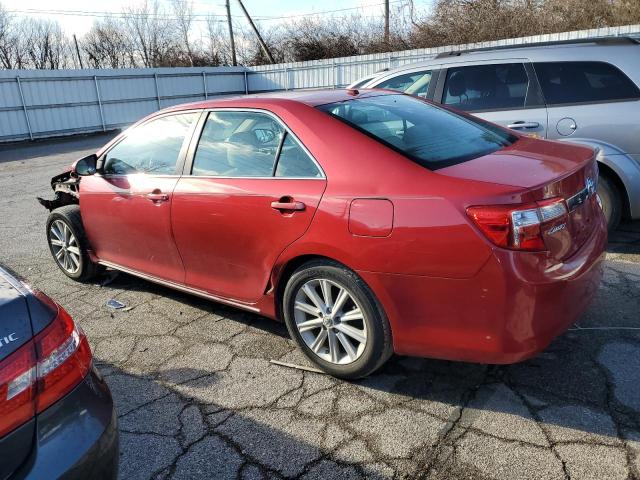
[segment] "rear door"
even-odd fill
[[[638,138],[640,134],[640,93],[638,88],[619,68],[604,62],[586,61],[564,62],[543,62],[533,63],[547,105],[549,120],[548,138],[553,139],[588,138],[601,140],[620,148],[627,153],[638,153]]]
[[[186,283],[189,287],[240,302],[254,303],[263,295],[272,268],[279,254],[307,230],[327,184],[323,172],[299,140],[273,115],[265,111],[220,109],[209,113],[203,124],[199,140],[192,145],[185,171],[174,191],[171,217],[175,239],[186,270]]]
[[[136,127],[101,157],[102,166],[101,173],[83,178],[80,185],[80,205],[83,222],[90,244],[100,260],[160,278],[180,283],[184,282],[184,269],[172,235],[170,217],[172,194],[179,177],[178,172],[182,168],[184,155],[200,112],[189,112],[160,116]]]
[[[470,64],[465,62],[450,64],[440,74],[435,96],[435,100],[452,107],[467,112],[492,122],[528,135],[544,138],[547,133],[547,112],[541,97],[537,80],[530,64],[527,59],[509,59],[497,61],[487,61],[477,64]]]

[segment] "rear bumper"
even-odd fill
[[[12,478],[47,479],[63,477],[69,479],[116,479],[118,470],[119,450],[117,420],[111,395],[106,384],[100,377],[94,367],[81,383],[62,399],[37,416],[35,445],[29,458]]]
[[[391,324],[395,352],[400,354],[484,363],[507,364],[530,358],[545,348],[557,336],[566,330],[588,307],[600,283],[607,237],[606,225],[602,220],[585,244],[568,260],[560,264],[548,262],[545,254],[515,252],[497,249],[477,275],[469,279],[452,279],[417,276],[358,272],[374,291],[384,307]]]

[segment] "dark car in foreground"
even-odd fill
[[[50,250],[61,270],[72,279],[86,280],[107,266],[177,289],[285,321],[291,335],[310,359],[332,375],[353,379],[371,373],[393,353],[490,363],[514,363],[536,354],[583,313],[598,287],[607,235],[604,216],[596,195],[598,172],[593,148],[533,139],[412,96],[388,91],[332,91],[243,97],[178,106],[151,115],[52,181],[57,198],[41,202],[51,210],[46,229]]]
[[[0,267],[0,479],[40,478],[111,479],[117,477],[119,452],[116,415],[109,390],[93,366],[90,348],[85,336],[64,309],[40,292],[32,290],[4,268]]]

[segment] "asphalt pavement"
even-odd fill
[[[89,336],[96,362],[115,396],[121,435],[120,477],[124,479],[171,478],[299,478],[570,479],[640,479],[640,222],[624,224],[611,238],[604,280],[592,305],[576,324],[534,359],[512,366],[492,366],[396,356],[375,375],[357,382],[338,381],[326,375],[272,364],[270,360],[307,365],[281,324],[256,315],[179,293],[123,274],[100,279],[108,285],[74,283],[56,268],[44,240],[47,211],[38,204],[36,196],[51,195],[49,179],[77,158],[94,151],[111,137],[100,135],[0,147],[0,260],[65,306]],[[109,299],[118,299],[126,307],[116,311],[105,305]]]

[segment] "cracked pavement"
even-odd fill
[[[640,479],[640,222],[625,224],[611,237],[604,281],[592,306],[573,327],[533,360],[510,366],[493,366],[394,356],[377,374],[357,382],[340,381],[324,375],[270,364],[270,358],[297,364],[308,364],[288,336],[283,325],[250,313],[189,296],[121,273],[108,285],[74,283],[59,272],[48,252],[44,230],[47,213],[34,197],[51,194],[48,180],[62,168],[108,141],[109,134],[0,147],[0,261],[61,303],[88,334],[98,368],[106,378],[115,399],[121,435],[120,477],[125,479],[170,478],[292,478],[575,479]],[[104,305],[112,297],[126,304],[128,308],[114,311]]]

